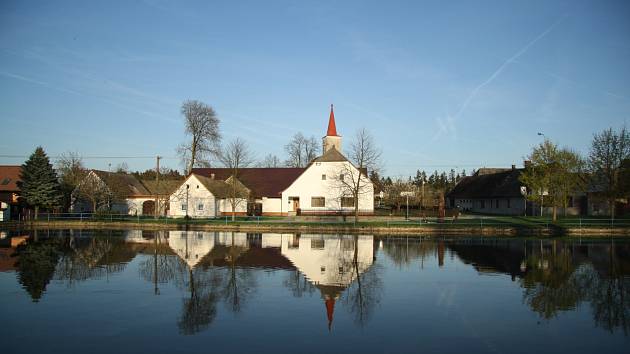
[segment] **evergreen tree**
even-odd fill
[[[55,171],[42,147],[37,147],[35,151],[30,157],[22,166],[19,185],[21,192],[21,197],[26,203],[34,208],[36,219],[40,208],[46,209],[50,209],[59,205],[62,197],[59,182]]]

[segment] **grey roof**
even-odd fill
[[[522,197],[521,188],[524,184],[519,179],[523,169],[509,169],[506,171],[488,174],[470,176],[462,178],[452,191],[448,193],[448,197],[453,198],[468,198],[475,199],[507,197]]]
[[[150,191],[133,175],[124,173],[115,173],[106,171],[92,170],[110,189],[114,189],[121,194],[128,197],[151,195]]]
[[[349,160],[340,152],[333,146],[321,156],[320,156],[316,158],[311,162],[344,162]]]
[[[216,197],[221,198],[225,198],[229,196],[230,186],[226,181],[218,180],[207,177],[194,173],[192,174]],[[237,184],[242,188],[248,192],[251,191],[237,179],[236,180]],[[229,177],[228,180],[229,180],[233,177]]]

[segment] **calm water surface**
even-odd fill
[[[332,352],[399,353],[412,352],[463,353],[630,353],[630,243],[618,240],[547,240],[459,238],[420,238],[291,234],[253,234],[220,232],[123,230],[119,231],[42,230],[0,234],[0,312],[4,353],[138,353],[252,352],[263,353],[327,353]],[[12,248],[18,236],[29,236],[28,242]]]

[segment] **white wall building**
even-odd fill
[[[169,216],[174,217],[211,218],[226,215],[231,215],[234,211],[237,214],[245,214],[247,210],[247,198],[237,198],[234,210],[232,210],[232,205],[228,197],[228,184],[224,181],[218,180],[192,173],[188,177],[170,196]]]
[[[252,192],[251,197],[249,214],[276,215],[327,215],[350,214],[354,211],[357,202],[360,214],[367,215],[374,213],[374,188],[365,170],[360,171],[341,153],[342,137],[337,134],[334,113],[331,105],[327,134],[323,138],[322,146],[323,150],[322,155],[313,160],[306,168],[249,168],[239,169],[238,179]],[[233,171],[229,169],[215,168],[193,168],[193,173],[220,180],[228,179]],[[348,186],[354,184],[360,180],[358,197],[354,199],[354,191]]]

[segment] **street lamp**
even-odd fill
[[[401,196],[405,196],[406,198],[406,220],[409,220],[409,196],[413,196],[413,192],[409,191],[405,191],[400,193]]]
[[[185,218],[188,219],[188,214],[189,204],[188,206],[189,198],[189,184],[186,184],[186,210],[185,208],[186,213]]]

